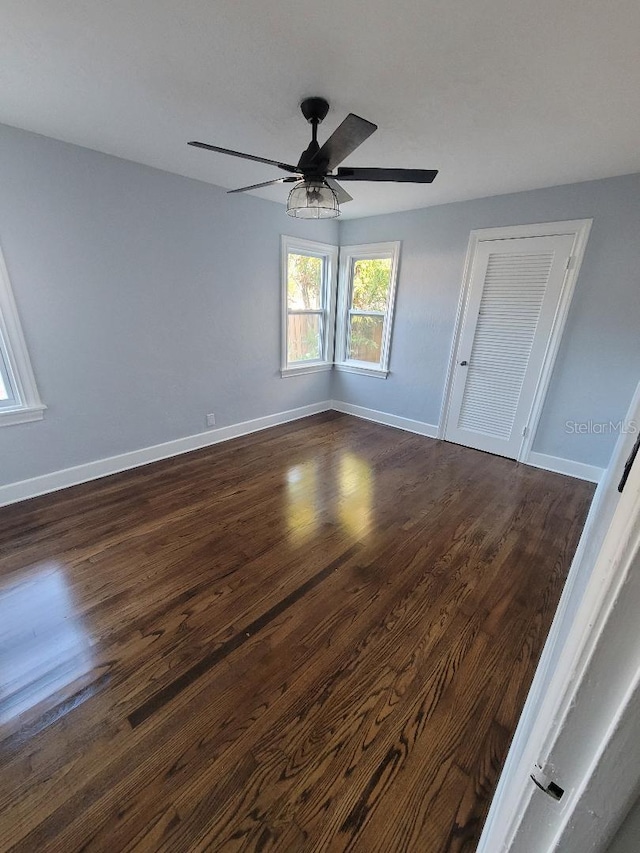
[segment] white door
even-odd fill
[[[563,289],[575,238],[574,233],[551,236],[479,240],[472,261],[470,280],[453,374],[445,438],[450,441],[511,458],[518,458],[527,427]]]
[[[605,850],[616,828],[640,789],[640,636],[637,625],[640,608],[640,456],[636,456],[621,494],[618,485],[629,461],[633,460],[640,422],[640,384],[625,420],[629,432],[620,435],[608,469],[597,490],[563,594],[517,729],[490,810],[477,853],[585,853]],[[559,802],[536,788],[530,777],[536,765],[564,791]]]

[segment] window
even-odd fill
[[[336,356],[336,369],[387,378],[388,373],[393,312],[398,268],[400,242],[341,247]]]
[[[284,236],[282,240],[283,329],[282,350],[282,375],[287,376],[331,369],[333,358],[333,301],[337,264],[338,247]]]
[[[2,255],[0,253],[0,426],[42,419],[45,407],[40,400],[36,385],[7,272]]]

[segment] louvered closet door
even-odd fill
[[[555,236],[479,241],[474,255],[470,285],[457,354],[446,433],[447,440],[517,459],[529,417],[557,309],[574,240],[574,235]]]

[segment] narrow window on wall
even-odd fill
[[[4,426],[42,419],[45,407],[39,397],[21,326],[4,259],[0,252],[0,426]]]
[[[333,310],[338,248],[334,246],[284,236],[282,240],[282,302],[283,306],[282,333],[282,375],[287,376],[330,369],[333,361],[333,331],[334,321]]]
[[[389,372],[389,365],[394,305],[399,262],[400,242],[340,247],[340,262],[336,354],[336,369],[386,378]]]

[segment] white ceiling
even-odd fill
[[[333,107],[319,132],[321,142],[350,111],[379,124],[379,129],[344,165],[439,168],[440,174],[432,186],[355,183],[348,185],[356,200],[343,208],[344,216],[361,216],[640,171],[640,3],[636,0],[297,0],[0,0],[0,121],[231,189],[279,176],[273,168],[187,147],[190,138],[295,163],[311,134],[297,107],[303,96],[322,95]],[[285,203],[288,188],[281,186],[255,194]]]

